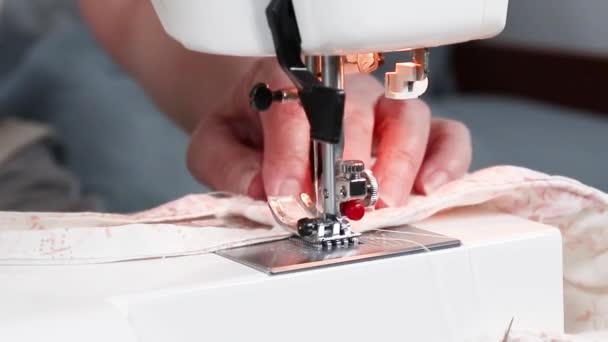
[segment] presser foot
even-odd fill
[[[298,235],[296,239],[303,243],[316,248],[329,249],[354,246],[358,245],[360,233],[356,233],[351,230],[350,222],[345,218],[339,218],[327,215],[327,217],[309,218],[304,218],[299,220],[297,225]]]

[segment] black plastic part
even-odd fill
[[[310,236],[314,234],[318,231],[320,227],[325,227],[325,237],[329,237],[332,235],[332,231],[331,227],[338,222],[337,216],[332,215],[327,215],[326,217],[308,218],[303,218],[297,221],[297,227],[298,235],[304,237]],[[340,234],[346,234],[343,225],[340,230]]]
[[[267,85],[263,83],[257,83],[252,89],[250,93],[250,103],[252,108],[257,111],[264,111],[270,108],[272,104],[274,97],[273,93]]]
[[[297,228],[299,236],[303,236],[303,237],[312,235],[316,230],[317,228],[318,223],[318,219],[310,218],[304,218],[297,221]]]
[[[299,97],[311,127],[311,139],[338,145],[341,137],[345,102],[345,95],[344,90],[327,87],[320,82],[314,74],[310,72],[302,61],[301,39],[292,0],[272,0],[266,10],[267,19],[272,35],[278,61],[286,73],[298,89]]]
[[[353,197],[367,196],[367,180],[363,178],[353,180],[348,183],[349,189],[349,194]]]

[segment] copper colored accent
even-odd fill
[[[345,67],[348,72],[371,73],[378,69],[382,64],[384,60],[380,53],[368,53],[364,54],[348,55],[344,57]]]

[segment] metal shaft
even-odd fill
[[[319,78],[323,77],[322,76],[322,69],[323,61],[321,56],[306,56],[305,58],[305,62],[309,71],[310,71]]]
[[[343,89],[344,80],[343,61],[342,56],[322,56],[322,69],[321,73],[323,82],[326,86],[338,89]]]
[[[319,183],[320,171],[319,167],[320,159],[320,149],[319,142],[315,140],[311,141],[312,159],[312,168],[313,186],[315,202],[317,206],[323,202],[323,197],[319,187]],[[307,68],[319,78],[321,78],[322,74],[322,60],[320,56],[306,56],[305,61]],[[321,212],[324,212],[324,208],[316,208],[321,210]]]
[[[321,212],[332,215],[337,216],[339,212],[335,190],[336,164],[337,160],[342,157],[343,147],[343,136],[339,144],[331,144],[319,141],[312,141],[313,161],[313,180],[315,193],[315,197],[318,203],[322,203]],[[322,81],[326,86],[342,90],[344,81],[343,60],[341,56],[306,56],[305,61],[309,70],[320,77]],[[319,162],[321,165],[321,186],[319,186]]]
[[[339,210],[337,203],[337,197],[335,191],[336,161],[342,157],[342,141],[336,145],[323,142],[319,142],[321,153],[321,160],[323,173],[322,178],[324,213],[327,215],[339,215]],[[322,81],[326,86],[339,89],[343,89],[344,78],[343,65],[341,56],[322,56],[322,67],[321,71],[322,77]]]

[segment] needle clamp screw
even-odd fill
[[[268,110],[272,106],[273,102],[284,102],[289,100],[298,99],[298,94],[296,88],[288,89],[283,89],[275,91],[272,91],[267,84],[261,83],[257,83],[252,89],[250,93],[250,104],[251,108],[258,112],[262,112]]]

